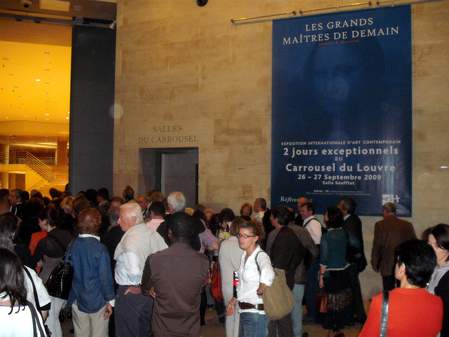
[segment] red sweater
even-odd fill
[[[431,294],[426,290],[421,288],[417,289],[408,289],[398,288],[391,291],[389,295],[389,307],[387,337],[436,337],[442,327],[443,309],[442,302],[440,298]],[[383,298],[382,293],[375,296],[372,300],[367,320],[364,325],[359,337],[378,337],[380,334],[380,324]]]

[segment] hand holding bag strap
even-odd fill
[[[388,290],[383,292],[382,311],[381,319],[380,332],[380,337],[386,337],[387,335],[388,320],[389,302],[389,294]]]

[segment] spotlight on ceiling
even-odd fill
[[[20,4],[21,4],[23,8],[27,9],[31,7],[33,3],[32,0],[20,0]]]
[[[208,2],[208,0],[197,0],[197,5],[201,7],[205,6]]]

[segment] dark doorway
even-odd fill
[[[139,185],[139,193],[143,194],[151,190],[158,190],[167,196],[170,192],[177,191],[181,191],[186,197],[187,203],[187,207],[194,207],[198,202],[198,148],[165,148],[161,149],[140,149],[140,160]]]

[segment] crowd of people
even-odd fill
[[[81,337],[182,337],[200,337],[207,307],[212,305],[220,322],[224,324],[227,337],[307,337],[303,322],[313,322],[328,330],[328,337],[343,337],[345,327],[361,323],[360,337],[380,336],[384,328],[388,337],[449,337],[449,225],[441,224],[428,228],[418,240],[412,224],[397,217],[395,204],[383,204],[383,219],[375,224],[371,262],[372,268],[382,276],[384,292],[372,298],[368,315],[365,311],[359,277],[368,264],[365,254],[361,220],[356,214],[356,204],[350,197],[343,197],[338,204],[327,207],[322,223],[315,214],[315,205],[307,197],[299,197],[295,209],[280,205],[269,210],[265,199],[259,197],[252,203],[244,203],[237,216],[230,207],[217,211],[203,205],[187,208],[185,196],[180,192],[173,192],[166,196],[157,190],[137,197],[128,185],[120,196],[110,197],[108,189],[82,191],[73,196],[67,191],[50,190],[50,197],[45,197],[38,191],[0,189],[0,337],[63,336],[61,321],[72,319],[74,336]],[[286,316],[272,317],[264,300],[280,275],[285,278],[284,285],[290,289],[293,303]],[[61,288],[67,275],[71,275],[66,291]]]

